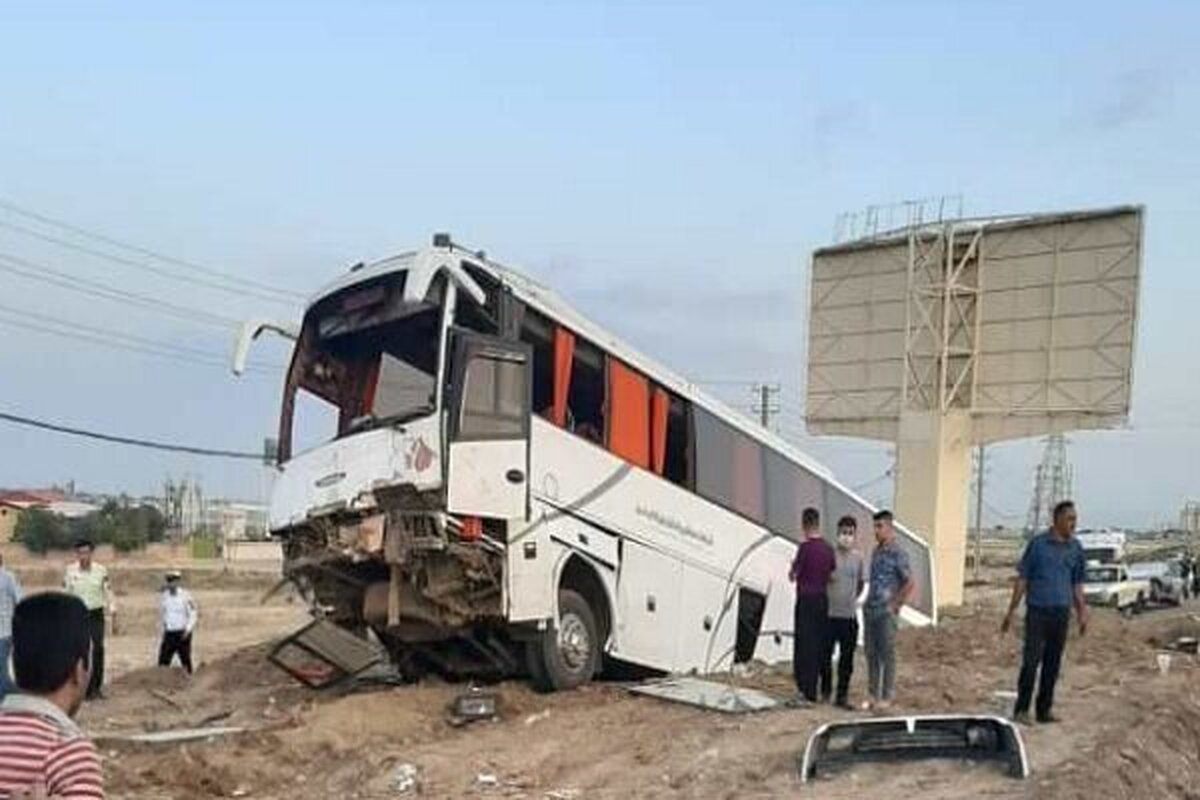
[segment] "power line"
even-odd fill
[[[212,366],[228,367],[228,360],[220,354],[210,351],[162,342],[80,323],[67,322],[45,315],[25,311],[0,304],[0,313],[9,315],[10,319],[0,318],[0,323],[11,326],[136,352]],[[284,368],[278,364],[254,363],[249,366],[252,371],[270,373]]]
[[[12,213],[71,232],[77,235],[161,261],[182,267],[252,289],[256,289],[300,300],[305,299],[303,294],[204,266],[193,262],[167,255],[71,224],[63,220],[33,211],[8,201],[0,200],[0,207]]]
[[[111,287],[101,283],[77,277],[31,261],[0,251],[0,265],[0,270],[5,272],[87,295],[106,299],[192,321],[226,328],[236,326],[239,321],[231,317],[177,305],[155,298]]]
[[[0,220],[0,226],[16,231],[28,236],[69,249],[126,266],[145,271],[172,280],[204,287],[243,297],[248,296],[270,302],[288,305],[294,305],[296,301],[255,289],[233,286],[207,279],[184,275],[139,261],[108,253],[7,221]]]
[[[228,369],[228,364],[184,355],[116,341],[110,341],[99,338],[80,335],[23,321],[16,321],[0,317],[0,325],[47,334],[110,348],[154,356],[177,362],[185,362],[224,369]],[[252,370],[248,368],[247,373],[268,374],[267,370],[257,367]]]
[[[0,412],[0,420],[45,430],[108,442],[171,452],[186,453],[196,455],[237,459],[246,459],[263,460],[264,454],[204,448],[185,445],[173,444],[103,433],[66,426],[2,412]]]

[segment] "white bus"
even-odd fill
[[[542,690],[577,687],[614,661],[669,672],[713,672],[755,658],[770,662],[790,658],[794,590],[787,577],[805,507],[819,508],[827,532],[843,514],[855,517],[864,554],[872,547],[871,508],[810,459],[584,318],[547,288],[439,235],[429,248],[353,268],[311,300],[300,326],[259,321],[244,326],[234,357],[239,372],[251,340],[267,329],[296,339],[283,395],[278,461],[270,508],[270,531],[284,542],[285,570],[331,620],[363,634],[372,630],[405,674],[529,675]],[[929,548],[902,528],[899,537],[912,562],[917,591],[902,617],[911,624],[930,624],[936,613]],[[322,407],[330,425],[316,445],[301,450],[293,435],[313,427],[297,416]]]

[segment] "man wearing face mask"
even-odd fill
[[[64,593],[46,592],[30,596],[17,605],[13,615],[13,660],[17,693],[8,695],[0,706],[0,798],[70,798],[74,800],[104,800],[103,781],[96,749],[72,719],[82,705],[89,683],[92,642],[88,611],[82,600]]]
[[[865,583],[863,559],[855,547],[857,527],[855,518],[847,515],[839,520],[835,555],[836,563],[828,588],[828,604],[827,647],[821,663],[820,687],[822,700],[827,703],[833,695],[832,657],[835,646],[838,652],[836,706],[849,710],[848,693],[858,635],[857,604]]]

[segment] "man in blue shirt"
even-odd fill
[[[1015,610],[1024,596],[1027,607],[1023,655],[1013,719],[1027,725],[1035,681],[1040,666],[1040,678],[1036,702],[1036,718],[1039,723],[1051,723],[1059,721],[1052,713],[1055,687],[1067,638],[1071,605],[1075,606],[1080,636],[1086,632],[1088,612],[1082,588],[1085,572],[1085,556],[1081,544],[1073,536],[1077,521],[1076,509],[1071,501],[1062,501],[1054,507],[1052,528],[1033,537],[1026,547],[1018,566],[1018,573],[1009,607],[1001,626],[1002,633],[1009,631]]]
[[[880,510],[873,515],[876,544],[870,563],[868,591],[864,606],[864,646],[868,668],[868,682],[869,698],[863,705],[863,709],[884,711],[890,708],[893,700],[896,668],[895,639],[900,610],[912,595],[915,588],[909,557],[896,541],[893,513],[887,510]]]

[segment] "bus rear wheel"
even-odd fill
[[[575,688],[591,680],[596,673],[600,660],[601,642],[594,612],[583,597],[574,591],[563,589],[559,595],[559,617],[557,625],[551,625],[527,646],[528,667],[534,685],[539,691],[548,692]]]

